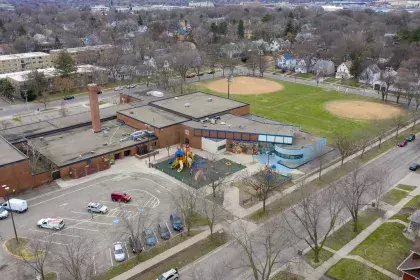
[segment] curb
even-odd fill
[[[24,258],[18,255],[16,255],[11,252],[7,249],[6,242],[9,240],[12,240],[10,239],[7,240],[3,242],[2,246],[5,252],[6,252],[12,256],[18,259],[23,260],[24,260]],[[11,238],[13,239],[15,238]]]

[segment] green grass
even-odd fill
[[[28,260],[32,259],[36,258],[35,257],[32,250],[28,247],[28,239],[19,237],[18,238],[19,243],[17,243],[15,238],[8,239],[5,243],[6,249],[11,253],[16,256],[21,257],[23,257]]]
[[[353,280],[357,279],[370,280],[391,280],[391,278],[372,268],[366,265],[355,260],[349,259],[342,259],[327,271],[326,275],[338,280]]]
[[[16,122],[21,122],[21,119],[18,117],[13,117],[12,120]]]
[[[326,79],[323,81],[326,83],[335,83],[340,81],[341,79],[334,78],[331,77]]]
[[[251,104],[251,113],[252,113],[284,122],[301,126],[302,130],[331,138],[332,134],[333,128],[345,133],[351,133],[356,129],[366,129],[371,125],[369,121],[341,118],[330,113],[324,110],[325,103],[332,100],[349,100],[353,99],[362,100],[369,100],[375,102],[380,102],[379,100],[351,94],[346,94],[335,91],[312,86],[282,81],[285,90],[279,92],[269,93],[262,95],[235,95],[231,94],[231,98]],[[219,93],[209,90],[206,85],[215,80],[206,80],[196,84],[198,89],[205,92],[226,96],[224,93]],[[277,80],[269,79],[278,82]]]
[[[143,252],[139,255],[139,263],[143,262],[154,257],[171,248],[177,245],[198,233],[193,231],[189,237],[185,234],[181,235],[177,235],[174,237],[150,249],[149,251]],[[137,254],[136,256],[111,268],[94,279],[101,280],[108,280],[134,267],[137,263]]]
[[[409,222],[409,218],[412,212],[417,209],[420,209],[420,195],[418,195],[414,197],[406,204],[404,206],[399,212],[390,217],[390,219],[396,219],[400,220],[404,222]]]
[[[100,100],[98,103],[98,105],[102,105],[107,104],[107,102],[103,100]]]
[[[384,194],[381,200],[388,204],[393,205],[395,205],[408,195],[408,193],[404,191],[395,189],[393,189]]]
[[[420,195],[418,195],[414,197],[403,207],[408,207],[418,209],[420,208]]]
[[[297,76],[297,77],[310,79],[314,77],[314,74],[310,73],[299,73],[295,75]]]
[[[326,243],[325,241],[325,246],[337,251],[357,236],[359,233],[370,225],[381,216],[383,215],[383,211],[378,209],[368,209],[360,213],[358,220],[358,233],[353,232],[353,221],[351,220],[346,223],[342,226],[336,231],[328,237]]]
[[[408,256],[410,249],[414,242],[404,237],[402,233],[405,228],[404,225],[397,223],[384,223],[367,237],[364,241],[355,248],[351,253],[358,255],[367,260],[397,275],[401,275],[397,269],[398,265]]]
[[[306,279],[302,276],[298,275],[285,271],[281,271],[274,276],[269,279],[271,280],[302,280]]]
[[[57,274],[55,272],[51,272],[49,273],[48,273],[44,275],[45,279],[46,280],[56,280],[57,278]]]
[[[323,248],[320,252],[319,257],[319,262],[317,263],[314,262],[314,255],[315,257],[313,250],[308,251],[305,255],[305,258],[308,263],[314,268],[316,268],[333,256],[333,253],[324,249]]]
[[[395,214],[388,219],[391,220],[399,220],[405,222],[409,222],[409,218],[411,214],[409,213],[403,213],[397,212],[399,213]]]
[[[197,212],[195,212],[191,220],[192,222],[192,226],[207,226],[208,224],[206,217],[201,214]]]
[[[162,262],[151,268],[129,279],[132,280],[155,280],[157,276],[172,268],[176,267],[179,269],[196,260],[219,247],[227,242],[227,237],[225,233],[215,233],[212,239],[208,238],[204,239],[176,254]]]
[[[416,189],[416,186],[407,185],[401,184],[400,184],[396,186],[397,188],[405,190],[410,192]]]

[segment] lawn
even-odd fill
[[[57,274],[55,272],[51,272],[44,275],[45,276],[45,280],[56,280],[57,278]]]
[[[195,244],[183,250],[155,266],[129,279],[134,280],[155,280],[157,276],[172,268],[176,267],[180,269],[188,264],[193,262],[203,256],[219,247],[227,242],[227,237],[225,233],[215,233],[212,239],[208,238],[198,242]]]
[[[349,259],[342,259],[327,271],[326,275],[338,280],[352,280],[356,279],[371,280],[391,280],[391,278],[368,266],[355,260]]]
[[[414,197],[404,206],[404,208],[407,207],[419,209],[420,207],[420,195],[418,195]]]
[[[390,217],[390,219],[396,219],[400,220],[404,222],[409,222],[409,218],[410,216],[415,210],[420,208],[420,195],[413,197],[399,212]]]
[[[15,238],[8,239],[5,243],[5,246],[8,251],[15,256],[19,258],[23,257],[28,260],[34,259],[35,257],[34,253],[33,252],[29,247],[28,249],[28,239],[19,237],[18,238],[19,243],[17,243]]]
[[[305,78],[310,79],[314,77],[314,74],[310,73],[299,73],[295,75],[300,78]]]
[[[414,242],[404,237],[402,233],[405,228],[404,225],[397,223],[384,223],[367,237],[367,238],[352,251],[351,254],[355,254],[397,275],[401,275],[397,269],[398,265],[407,257]]]
[[[319,263],[316,263],[312,260],[314,260],[314,255],[313,250],[308,251],[305,255],[305,258],[308,263],[314,268],[316,268],[333,256],[333,253],[324,249],[322,249],[319,255]]]
[[[302,276],[298,275],[285,271],[281,271],[274,276],[269,279],[271,280],[302,280],[306,279]]]
[[[359,234],[354,232],[353,231],[353,221],[351,220],[342,226],[336,231],[328,237],[325,246],[326,246],[337,251],[353,239]],[[358,220],[358,227],[359,233],[370,225],[375,221],[381,216],[383,215],[383,211],[379,209],[368,209],[360,213]]]
[[[286,88],[282,91],[260,95],[230,95],[232,99],[242,101],[251,104],[251,113],[259,115],[284,122],[301,126],[302,130],[328,137],[332,137],[332,128],[340,130],[343,132],[350,133],[356,129],[366,128],[370,125],[368,121],[347,119],[338,117],[324,110],[324,104],[328,101],[340,99],[359,99],[370,100],[377,102],[378,100],[356,95],[342,93],[335,91],[312,86],[282,81],[281,83]],[[219,93],[209,90],[205,84],[214,80],[206,80],[196,84],[198,89],[205,92],[226,96],[224,93]],[[278,82],[277,80],[272,80]]]
[[[188,237],[186,234],[182,235],[178,235],[150,249],[149,251],[143,252],[139,255],[139,261],[140,263],[152,258],[173,247],[177,245],[200,232],[191,231],[191,235]],[[134,257],[111,268],[94,279],[101,280],[108,280],[134,267],[137,263],[137,256]]]
[[[395,205],[408,195],[408,193],[404,191],[395,189],[393,189],[384,194],[381,200],[388,204],[393,205]]]
[[[395,187],[401,189],[402,189],[410,192],[414,190],[415,188],[416,190],[416,186],[407,185],[401,184],[400,184]]]

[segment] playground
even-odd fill
[[[233,78],[230,87],[230,93],[233,94],[247,95],[251,94],[253,95],[258,94],[262,94],[270,92],[275,92],[282,91],[284,88],[282,84],[277,82],[265,79],[253,77],[239,76]],[[228,87],[228,83],[227,79],[217,79],[219,80],[214,80],[207,85],[210,90],[221,93],[227,93]]]
[[[371,117],[383,118],[392,117],[395,112],[403,114],[407,111],[402,107],[388,104],[377,99],[355,94],[347,94],[333,90],[330,90],[319,87],[294,83],[283,81],[279,82],[273,79],[265,79],[246,77],[234,77],[234,79],[249,79],[250,82],[256,79],[259,81],[266,80],[279,85],[283,88],[274,92],[267,92],[262,94],[263,89],[251,94],[233,94],[231,90],[230,98],[236,100],[251,104],[251,113],[282,122],[301,126],[302,130],[314,134],[327,137],[327,141],[333,134],[333,128],[343,133],[351,133],[356,129],[367,129],[371,124]],[[220,79],[216,80],[208,80],[196,83],[197,88],[202,91],[227,97],[227,94],[214,90],[213,82],[218,81],[225,83],[226,89],[222,92],[226,92],[227,88],[226,79]],[[332,101],[338,102],[339,106],[335,112],[330,111],[328,107]],[[369,119],[364,111],[374,110],[375,112]],[[344,108],[350,104],[345,102],[350,102],[353,107]],[[340,115],[336,112],[341,110],[343,111]]]
[[[176,151],[174,155],[169,158],[154,165],[155,168],[188,185],[195,188],[200,188],[210,183],[211,181],[206,174],[211,167],[212,173],[214,169],[220,177],[226,177],[245,168],[245,166],[223,158],[216,161],[214,168],[209,166],[212,162],[205,158],[194,154],[187,148],[183,145]]]

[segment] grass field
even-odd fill
[[[392,205],[395,205],[409,194],[407,192],[395,189],[392,189],[385,194],[382,199],[385,203]]]
[[[366,265],[355,260],[349,259],[342,259],[327,271],[326,275],[338,280],[353,280],[357,279],[370,280],[392,280],[388,276]]]
[[[349,133],[358,128],[367,128],[371,122],[360,120],[341,118],[330,113],[324,109],[325,102],[338,99],[347,100],[351,99],[368,100],[379,102],[377,99],[373,99],[357,95],[340,93],[336,91],[331,91],[317,87],[281,81],[284,86],[283,91],[259,95],[230,95],[232,99],[245,102],[251,104],[251,112],[263,116],[284,122],[301,126],[302,130],[314,133],[321,136],[331,137],[334,129],[344,132]],[[197,88],[204,92],[227,96],[226,94],[212,91],[207,88],[206,84],[213,81],[212,79],[196,83]]]

